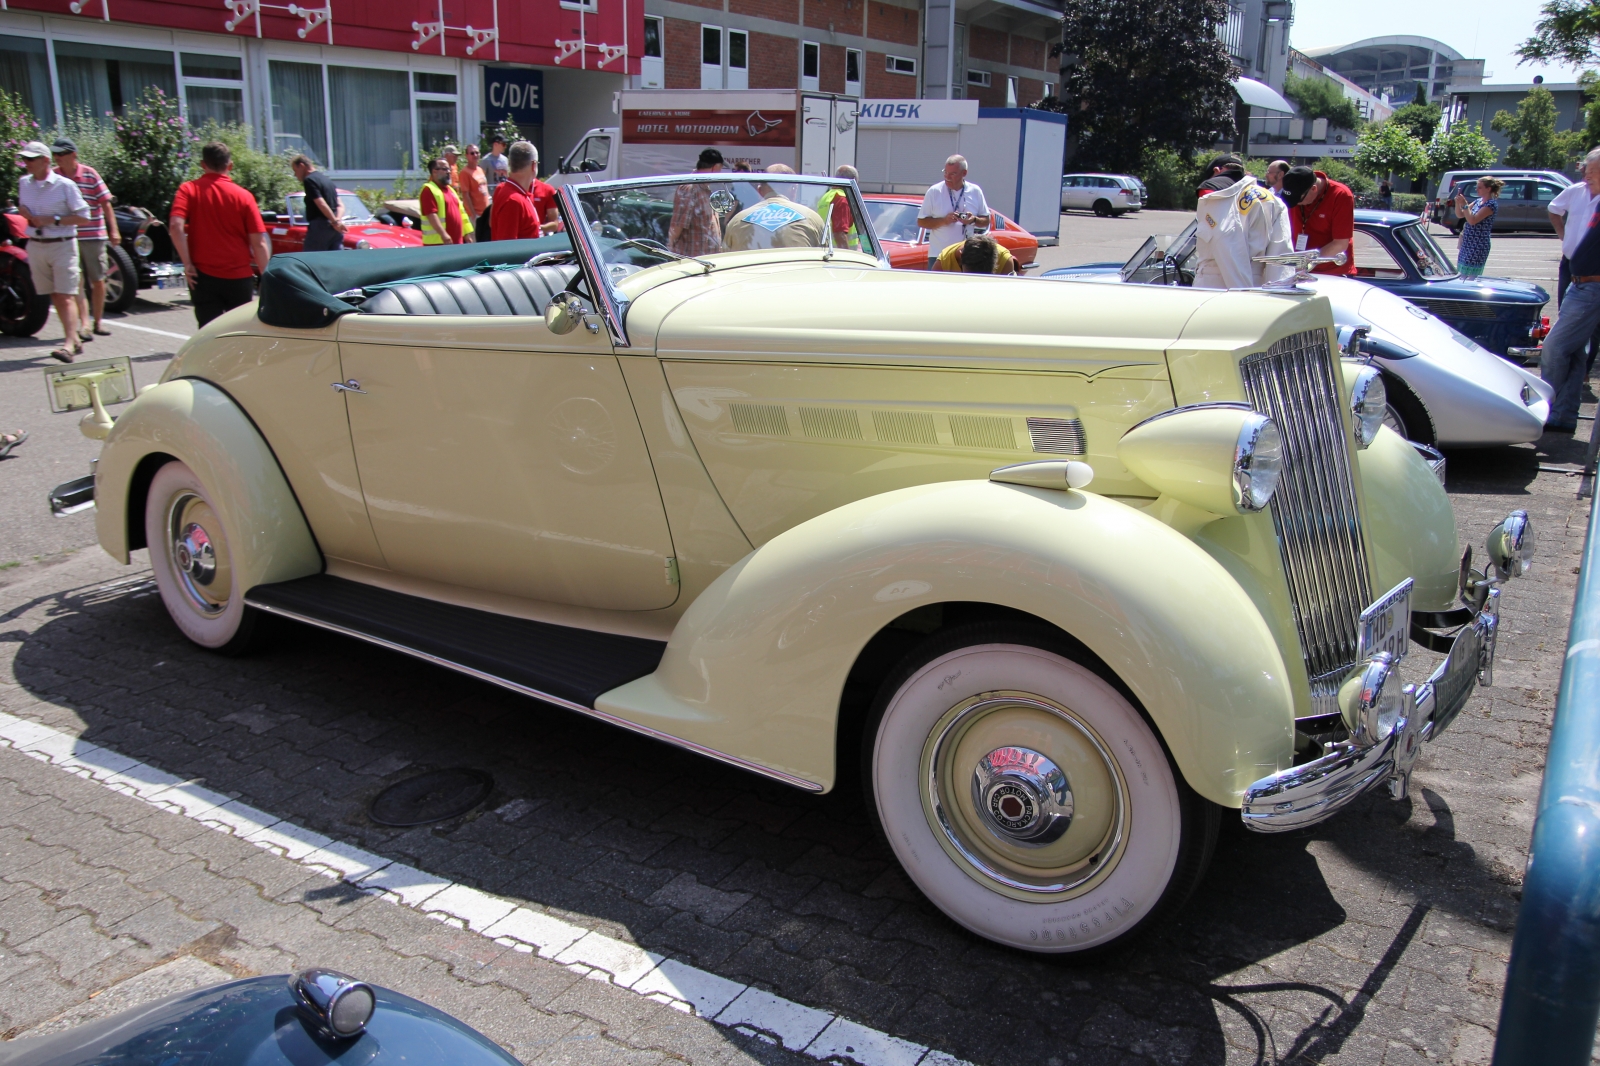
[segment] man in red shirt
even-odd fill
[[[1356,269],[1352,245],[1353,233],[1354,195],[1349,187],[1305,166],[1295,166],[1285,174],[1282,181],[1283,197],[1288,206],[1294,247],[1296,251],[1317,250],[1323,256],[1331,257],[1343,252],[1347,258],[1343,265],[1323,264],[1313,267],[1314,274],[1355,275]]]
[[[263,219],[254,198],[227,175],[232,165],[231,150],[221,142],[206,144],[201,151],[202,176],[182,184],[174,198],[168,226],[190,285],[195,316],[200,327],[227,311],[255,299],[253,274],[266,269],[271,253]]]
[[[537,151],[530,142],[518,141],[511,145],[507,155],[509,167],[507,178],[496,187],[490,214],[491,234],[494,241],[535,238],[560,229],[556,189],[536,178]]]

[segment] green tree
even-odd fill
[[[1497,161],[1498,151],[1490,140],[1483,134],[1481,125],[1458,121],[1446,131],[1437,131],[1427,144],[1428,172],[1437,176],[1451,170],[1490,168]]]
[[[1553,94],[1541,85],[1533,88],[1519,103],[1515,114],[1503,110],[1496,112],[1491,121],[1491,129],[1506,136],[1508,143],[1504,161],[1510,166],[1543,169],[1563,169],[1574,146],[1572,137],[1564,137],[1556,131],[1557,110]]]
[[[1535,35],[1524,42],[1516,51],[1524,61],[1550,61],[1569,66],[1579,66],[1600,58],[1597,46],[1600,41],[1600,3],[1593,0],[1547,0],[1542,9],[1542,16],[1536,24]]]
[[[189,177],[198,151],[198,139],[182,120],[177,98],[166,95],[160,88],[149,86],[137,101],[125,107],[123,115],[114,119],[113,131],[117,147],[101,170],[102,176],[120,203],[144,207],[160,218],[167,217],[176,188]]]
[[[1358,171],[1377,177],[1393,174],[1404,177],[1414,176],[1427,170],[1429,162],[1425,146],[1404,127],[1389,121],[1370,127],[1361,134],[1351,160],[1352,166]]]
[[[1085,165],[1113,172],[1135,173],[1151,149],[1171,149],[1185,156],[1233,135],[1236,94],[1231,82],[1236,73],[1214,28],[1225,20],[1228,8],[1223,0],[1066,0],[1063,38],[1075,52],[1075,60],[1064,73],[1063,95],[1077,104],[1078,159]]]
[[[1402,107],[1395,111],[1388,121],[1402,126],[1420,141],[1427,142],[1431,140],[1440,124],[1441,110],[1438,105],[1424,102],[1413,102]]]
[[[254,196],[260,205],[272,210],[283,210],[285,196],[300,189],[302,184],[296,180],[288,162],[289,154],[272,155],[254,147],[251,127],[243,124],[220,124],[209,122],[199,131],[198,139],[201,144],[219,141],[227,145],[232,153],[233,165],[230,177]],[[200,174],[198,158],[188,174],[192,178]]]
[[[1327,119],[1331,126],[1358,131],[1363,125],[1359,110],[1354,101],[1346,97],[1338,84],[1330,79],[1318,76],[1300,77],[1291,72],[1286,76],[1284,95],[1295,104],[1301,117],[1312,119],[1319,118]]]
[[[41,135],[39,125],[19,94],[13,93],[0,89],[0,150],[5,153],[4,159],[16,160],[18,150],[29,141],[39,139]],[[13,165],[0,167],[0,199],[5,203],[14,202],[21,170]]]

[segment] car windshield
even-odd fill
[[[1423,226],[1419,223],[1397,227],[1393,231],[1402,248],[1409,254],[1419,273],[1426,278],[1445,278],[1457,276],[1452,259]]]
[[[342,192],[338,196],[344,212],[344,220],[348,222],[369,222],[374,221],[372,214],[355,193]],[[286,196],[287,207],[293,223],[297,224],[305,222],[305,193],[296,193]]]
[[[832,179],[769,176],[772,180],[733,180],[705,175],[704,180],[618,183],[573,188],[602,256],[609,262],[638,264],[639,251],[663,261],[686,257],[701,258],[729,252],[774,248],[823,247],[854,250],[879,255],[871,224],[851,183]]]
[[[878,200],[867,200],[865,206],[872,220],[874,229],[881,239],[912,244],[919,242],[921,230],[917,223],[919,205],[908,203]]]
[[[1192,222],[1177,235],[1159,235],[1148,238],[1121,269],[1124,282],[1148,284],[1186,284],[1185,275],[1192,281],[1193,265],[1192,261],[1196,250],[1196,223]]]

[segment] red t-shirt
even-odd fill
[[[205,173],[200,177],[182,184],[175,195],[170,214],[171,219],[184,219],[191,261],[198,272],[215,278],[236,279],[254,275],[255,264],[249,239],[250,235],[265,232],[265,225],[254,197],[225,174]]]
[[[525,191],[513,180],[503,180],[496,186],[491,213],[491,235],[493,240],[506,240],[536,238],[541,236],[541,225],[555,209],[558,193],[552,186],[536,179],[530,190]]]
[[[453,189],[445,188],[444,204],[442,208],[429,184],[425,184],[419,194],[419,211],[424,216],[436,214],[440,215],[449,244],[463,244],[463,228],[460,202]],[[424,219],[423,230],[425,234],[429,232],[427,223]]]
[[[1328,178],[1324,172],[1316,171],[1316,177],[1327,182],[1322,193],[1310,207],[1297,206],[1289,209],[1292,235],[1295,239],[1295,247],[1300,247],[1298,238],[1303,231],[1307,238],[1304,247],[1308,250],[1318,249],[1337,239],[1353,240],[1353,214],[1355,206],[1354,195],[1348,186]],[[1315,274],[1354,275],[1356,271],[1353,243],[1346,250],[1347,259],[1345,265],[1321,264],[1312,269]]]

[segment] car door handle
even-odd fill
[[[361,394],[366,395],[365,391],[360,386],[360,382],[353,378],[343,382],[337,382],[331,383],[331,387],[336,391]]]

